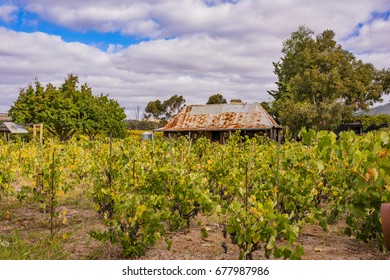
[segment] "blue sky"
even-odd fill
[[[105,51],[107,50],[109,44],[113,44],[127,46],[149,40],[147,37],[126,35],[125,36],[118,31],[108,32],[102,32],[94,31],[93,28],[87,28],[84,30],[74,30],[65,26],[61,26],[53,22],[45,20],[38,14],[29,11],[22,6],[18,6],[19,10],[13,13],[14,19],[10,21],[0,21],[0,26],[19,32],[25,32],[29,33],[40,32],[59,36],[66,42],[80,42],[88,45],[95,46]]]
[[[247,102],[270,101],[267,91],[275,87],[276,78],[273,72],[272,62],[278,61],[281,55],[282,42],[303,23],[317,33],[327,29],[335,30],[337,42],[366,62],[371,62],[378,68],[388,68],[390,64],[390,18],[390,0],[331,0],[327,1],[299,0],[292,1],[284,0],[265,1],[261,0],[164,0],[106,0],[63,1],[41,0],[0,1],[0,112],[7,111],[17,97],[19,90],[37,78],[43,83],[60,84],[69,72],[78,74],[81,83],[87,82],[96,94],[105,93],[117,99],[131,118],[136,106],[144,107],[149,101],[158,99],[164,100],[175,94],[183,94],[188,104],[205,103],[211,94],[222,93],[226,99],[239,98]]]

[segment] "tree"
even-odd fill
[[[390,68],[386,68],[388,69],[383,69],[380,71],[379,72],[377,79],[382,85],[384,93],[385,94],[389,94],[390,92]]]
[[[165,113],[165,109],[162,102],[159,100],[155,100],[157,101],[153,101],[149,102],[145,108],[145,115],[144,113],[145,118],[149,118],[152,117],[156,120],[160,120],[161,116]]]
[[[101,94],[101,95],[86,99],[83,104],[83,108],[82,112],[83,118],[81,118],[81,127],[85,134],[89,136],[90,140],[94,140],[96,136],[100,133],[104,133],[107,135],[111,135],[115,137],[124,137],[126,133],[126,125],[124,121],[126,117],[123,107],[122,109],[116,100],[111,99],[106,95]]]
[[[173,96],[169,98],[169,99],[162,102],[159,100],[152,101],[148,103],[145,109],[145,117],[148,118],[152,117],[156,120],[160,120],[167,121],[174,117],[184,106],[185,104],[185,100],[183,96],[173,95]]]
[[[115,125],[115,129],[120,129],[125,118],[124,109],[119,107],[116,101],[107,98],[108,101],[102,102],[98,101],[103,97],[93,97],[91,88],[86,84],[82,85],[80,89],[78,86],[78,76],[70,74],[59,89],[49,83],[45,87],[37,80],[25,89],[21,89],[18,98],[10,109],[9,114],[16,122],[23,123],[43,123],[48,131],[54,135],[58,136],[61,141],[65,141],[77,132],[84,132],[92,139],[100,132],[104,132],[108,123],[114,128],[113,122],[120,122]]]
[[[126,125],[124,121],[127,115],[124,112],[124,108],[121,108],[119,104],[116,100],[110,98],[106,95],[101,95],[96,97],[98,105],[99,105],[102,111],[102,122],[103,126],[102,131],[108,135],[112,135],[114,137],[118,137],[123,138],[126,134]]]
[[[333,31],[327,30],[318,35],[306,27],[300,26],[298,30],[292,33],[290,38],[284,42],[282,50],[283,56],[279,62],[274,63],[274,72],[278,77],[277,90],[268,91],[274,99],[272,103],[272,110],[283,125],[288,125],[295,133],[302,127],[317,129],[332,129],[338,126],[344,118],[351,115],[353,111],[361,109],[365,110],[376,101],[380,101],[382,95],[385,91],[383,79],[384,74],[374,68],[372,64],[357,60],[353,54],[343,49],[334,39],[335,35]]]
[[[218,92],[217,94],[211,95],[208,100],[206,104],[223,104],[227,103],[226,99],[220,94]]]
[[[165,118],[166,120],[170,120],[172,118],[183,108],[185,104],[185,100],[183,97],[183,96],[174,95],[167,100],[163,102],[163,106],[165,110]]]

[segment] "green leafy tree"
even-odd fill
[[[226,99],[220,94],[218,92],[217,94],[211,95],[208,100],[206,104],[223,104],[227,103]]]
[[[94,140],[98,133],[103,130],[104,126],[103,122],[104,120],[104,112],[105,114],[104,108],[100,107],[97,101],[97,98],[91,95],[87,96],[82,104],[82,119],[81,117],[83,132],[91,139],[89,140]]]
[[[153,101],[149,102],[145,108],[145,118],[149,118],[153,117],[156,120],[160,120],[161,116],[164,114],[165,110],[165,109],[162,102],[159,100],[155,100],[157,101]]]
[[[268,91],[275,100],[272,105],[274,111],[283,125],[289,125],[295,134],[301,127],[317,129],[332,129],[338,126],[345,116],[350,116],[352,112],[361,109],[365,110],[376,101],[380,101],[382,94],[386,93],[383,78],[387,72],[376,70],[372,64],[357,60],[353,54],[343,49],[334,39],[335,33],[328,29],[316,36],[313,31],[301,25],[298,30],[292,33],[290,38],[284,42],[282,50],[283,56],[279,62],[274,63],[274,73],[278,76],[277,89]]]
[[[106,95],[101,95],[96,97],[98,105],[101,109],[102,122],[103,128],[102,126],[102,131],[106,133],[115,137],[124,137],[126,134],[126,126],[124,121],[127,115],[124,112],[124,108],[121,108],[119,104],[116,100],[110,98]]]
[[[385,94],[389,94],[390,92],[390,68],[386,68],[388,69],[383,69],[378,73],[377,80],[381,83],[382,83],[383,90]]]
[[[173,95],[173,96],[169,98],[169,99],[162,102],[159,100],[152,101],[148,103],[145,109],[145,115],[144,113],[145,118],[149,118],[153,117],[156,120],[161,120],[165,121],[169,120],[175,116],[183,107],[185,103],[185,98],[184,100],[183,96]]]
[[[90,92],[87,86],[83,86],[82,90],[77,90],[78,77],[70,74],[60,88],[57,88],[50,83],[46,85],[46,89],[37,79],[35,82],[35,87],[32,85],[25,89],[21,89],[19,96],[15,103],[10,109],[9,114],[16,122],[23,123],[41,123],[45,124],[45,128],[51,133],[58,136],[61,140],[65,140],[69,138],[77,131],[81,128],[80,116],[80,105],[83,99],[87,99],[87,96]]]
[[[183,96],[174,95],[167,100],[163,102],[163,106],[165,110],[165,119],[168,120],[172,118],[183,108],[185,104],[185,100],[183,97]]]
[[[45,87],[37,80],[25,89],[21,89],[18,98],[10,109],[9,114],[16,122],[23,123],[43,123],[48,131],[54,135],[58,136],[61,141],[65,141],[77,132],[85,132],[92,140],[97,133],[109,129],[118,129],[125,126],[123,122],[125,118],[124,109],[119,107],[116,101],[106,98],[105,102],[99,101],[104,97],[93,97],[91,88],[86,84],[78,88],[78,76],[70,74],[59,89],[49,83]]]

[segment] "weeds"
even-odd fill
[[[0,235],[0,259],[5,260],[57,260],[68,259],[69,257],[68,253],[64,252],[62,249],[62,239],[58,238],[51,238],[50,236],[44,237],[39,234],[30,234],[27,242],[20,233],[15,231],[9,236]]]

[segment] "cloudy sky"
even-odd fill
[[[267,91],[275,88],[276,77],[273,73],[272,63],[280,60],[282,44],[299,25],[305,25],[318,33],[328,29],[334,30],[339,43],[365,62],[371,62],[378,68],[390,67],[390,0],[190,0],[69,0],[65,1],[43,0],[0,0],[0,112],[6,112],[17,98],[20,89],[27,86],[37,78],[40,82],[60,85],[68,73],[78,73],[81,84],[87,82],[96,94],[104,93],[117,100],[125,108],[129,118],[133,117],[137,105],[143,108],[150,101],[158,99],[164,100],[175,94],[183,95],[188,104],[204,104],[210,95],[220,92],[226,99],[239,98],[246,102],[271,101]]]

